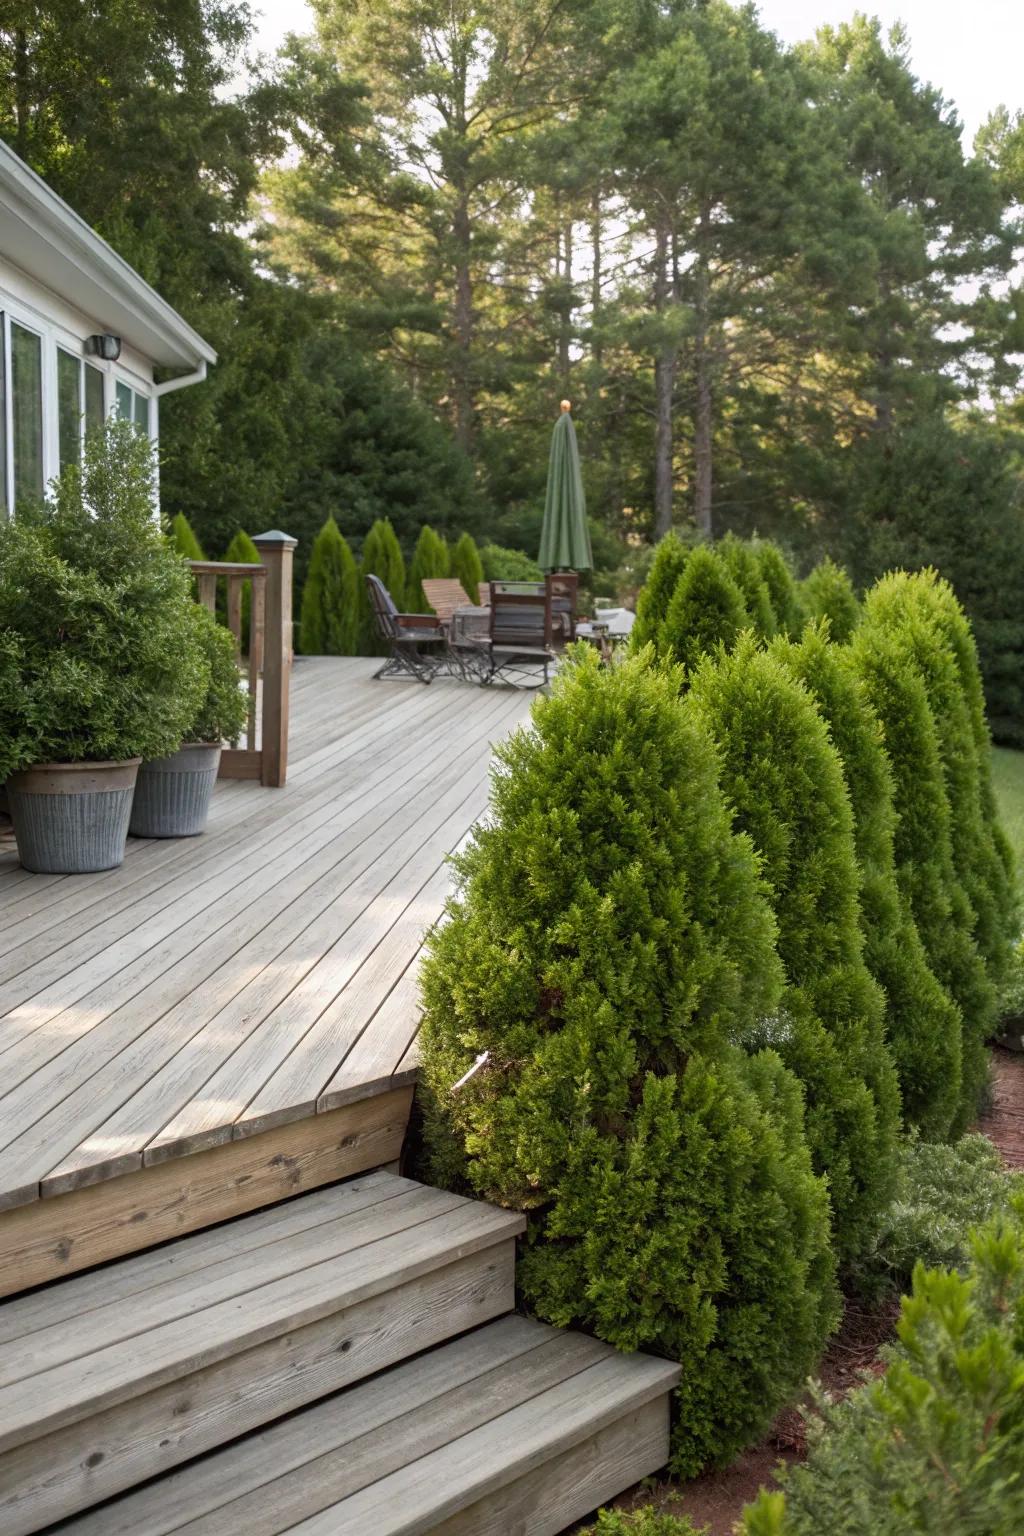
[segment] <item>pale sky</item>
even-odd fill
[[[1002,102],[1013,111],[1024,109],[1024,0],[933,0],[812,0],[760,0],[762,21],[790,44],[810,37],[819,25],[847,20],[857,8],[879,16],[887,26],[901,19],[909,30],[915,71],[955,103],[965,127],[968,146],[977,127],[994,107]],[[252,0],[257,15],[259,46],[267,52],[277,48],[288,31],[309,31],[312,22],[305,0]]]

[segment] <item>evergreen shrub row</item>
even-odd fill
[[[984,1081],[983,1044],[1014,913],[1012,873],[984,765],[987,739],[971,634],[950,590],[931,573],[889,580],[861,606],[838,570],[818,572],[816,613],[779,552],[759,543],[712,549],[669,537],[658,548],[639,604],[632,652],[607,670],[589,653],[574,655],[535,707],[533,725],[499,749],[490,818],[455,862],[457,889],[423,966],[425,1155],[429,1177],[529,1213],[518,1278],[525,1305],[551,1322],[581,1326],[625,1349],[648,1348],[686,1362],[673,1439],[673,1468],[682,1475],[727,1459],[764,1428],[811,1368],[836,1318],[836,1267],[853,1274],[875,1253],[902,1186],[900,1124],[933,1141],[957,1136],[973,1116]],[[953,850],[951,801],[975,847]]]

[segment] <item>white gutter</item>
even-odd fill
[[[203,359],[194,371],[168,380],[153,387],[153,395],[159,398],[166,394],[204,381],[207,376],[207,362]]]

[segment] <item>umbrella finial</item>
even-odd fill
[[[563,413],[567,413],[571,411],[571,402],[567,399],[563,399],[560,403],[560,408]]]

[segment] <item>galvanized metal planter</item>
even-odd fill
[[[186,744],[169,756],[145,762],[139,771],[129,830],[134,837],[167,838],[196,836],[204,832],[213,789],[217,776],[221,753],[220,744]]]
[[[57,763],[34,766],[11,775],[5,785],[20,859],[25,868],[36,873],[70,874],[95,872],[117,867],[123,860],[136,778],[141,758],[115,762]]]

